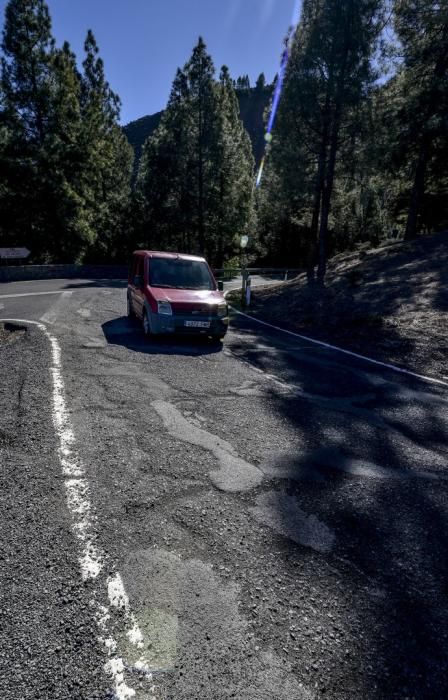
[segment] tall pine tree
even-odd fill
[[[47,7],[43,0],[10,0],[6,8],[2,43],[1,82],[1,122],[2,126],[1,163],[4,179],[1,195],[0,225],[3,239],[12,243],[27,243],[37,259],[45,259],[52,247],[51,234],[45,228],[47,193],[44,180],[41,176],[44,148],[49,130],[48,116],[51,110],[54,41],[51,32],[51,23]]]
[[[309,272],[312,279],[315,260],[314,245],[318,241],[318,279],[323,282],[326,270],[329,224],[335,179],[341,142],[350,126],[354,110],[365,98],[374,77],[371,67],[371,60],[380,32],[379,23],[382,0],[304,0],[300,25],[297,31],[285,80],[284,93],[280,109],[269,166],[277,171],[270,179],[286,192],[294,195],[290,201],[288,219],[300,231],[309,231]]]
[[[448,140],[448,4],[433,0],[395,0],[395,29],[400,45],[398,49],[403,60],[396,81],[396,115],[399,127],[396,143],[409,167],[411,182],[405,236],[408,240],[416,235],[420,218],[423,211],[427,182],[434,165],[437,169],[438,153],[442,150],[446,154]],[[445,168],[445,179],[448,172]]]
[[[27,245],[35,262],[74,262],[86,259],[109,260],[118,256],[126,251],[126,220],[129,209],[131,150],[118,124],[119,102],[108,86],[93,35],[89,34],[84,76],[79,75],[75,57],[67,44],[57,50],[52,34],[49,12],[44,0],[10,0],[7,6],[3,33],[0,96],[0,166],[4,175],[0,191],[0,236],[5,243]]]
[[[253,161],[249,139],[239,118],[237,101],[227,69],[223,69],[219,83],[214,79],[214,66],[201,38],[183,70],[178,70],[172,89],[168,105],[159,127],[145,145],[138,180],[138,189],[143,215],[143,227],[152,240],[152,245],[206,254],[215,264],[220,265],[232,246],[235,237],[248,232],[253,224]]]
[[[130,185],[133,157],[132,150],[119,125],[120,101],[118,97],[111,89],[105,77],[103,60],[99,57],[99,50],[93,33],[89,30],[85,43],[85,59],[83,63],[84,70],[81,82],[81,111],[83,123],[83,136],[86,155],[86,163],[84,178],[87,202],[91,219],[91,226],[95,233],[94,240],[88,252],[87,259],[102,262],[119,259],[127,251],[129,234],[127,225],[130,203]]]

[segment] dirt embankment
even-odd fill
[[[330,263],[324,289],[308,286],[304,275],[290,282],[253,290],[253,301],[250,313],[274,324],[385,361],[440,378],[448,378],[448,232],[421,237],[412,242],[396,244],[335,257]]]

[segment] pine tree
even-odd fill
[[[76,262],[86,257],[108,259],[126,251],[125,222],[129,204],[131,149],[118,125],[119,101],[108,86],[93,35],[89,34],[86,45],[87,53],[84,77],[78,73],[75,57],[67,44],[58,50],[51,34],[51,20],[44,0],[11,0],[7,6],[3,40],[0,116],[0,165],[5,176],[0,190],[1,234],[5,241],[29,246],[35,261]]]
[[[278,175],[272,178],[273,182],[280,181],[285,192],[297,192],[291,201],[289,219],[299,231],[309,231],[309,273],[312,280],[315,260],[314,243],[318,238],[318,279],[323,282],[326,270],[327,242],[332,199],[341,140],[356,107],[365,97],[374,76],[371,69],[371,57],[379,36],[378,24],[382,0],[304,0],[300,25],[297,31],[285,80],[284,91],[275,132],[270,167],[278,169]]]
[[[5,108],[9,118],[16,121],[16,125],[30,143],[38,146],[43,144],[47,131],[47,117],[51,95],[52,73],[52,56],[54,48],[54,40],[51,34],[51,22],[47,6],[43,0],[10,0],[6,8],[2,47],[4,55],[2,59],[2,88]]]
[[[212,210],[217,213],[215,242],[215,248],[209,252],[217,267],[221,267],[225,258],[231,254],[236,235],[254,235],[255,229],[253,202],[254,164],[250,139],[240,119],[238,101],[232,83],[228,68],[224,65],[221,70],[218,91],[218,106],[220,122],[219,149],[217,167],[219,175],[217,200]]]
[[[2,168],[5,178],[1,196],[1,206],[2,236],[14,242],[28,245],[37,259],[44,259],[47,251],[51,249],[50,233],[45,228],[45,216],[48,196],[40,172],[42,164],[43,148],[49,131],[48,116],[50,110],[52,87],[52,66],[54,46],[48,9],[43,0],[10,0],[6,8],[2,47],[1,78]]]
[[[160,246],[205,254],[215,262],[221,262],[235,236],[246,231],[253,216],[251,180],[253,164],[248,137],[239,119],[237,102],[228,70],[223,68],[219,85],[215,80],[213,63],[206,50],[204,42],[200,39],[189,60],[182,70],[178,70],[167,107],[159,127],[145,145],[139,173],[137,190],[144,223],[141,230],[146,230]]]
[[[196,133],[197,144],[196,153],[197,168],[193,171],[196,180],[198,200],[197,223],[199,250],[205,252],[206,248],[206,215],[210,210],[208,206],[208,193],[210,189],[208,185],[213,177],[213,155],[211,151],[216,147],[218,123],[217,112],[217,104],[213,81],[214,75],[214,67],[211,57],[207,54],[206,47],[201,37],[190,59],[185,68],[188,84],[188,98],[193,129]]]
[[[42,153],[41,174],[47,184],[48,206],[46,214],[46,227],[54,232],[51,253],[53,258],[61,262],[73,262],[82,261],[86,251],[95,238],[86,196],[85,170],[87,159],[80,103],[81,82],[76,66],[76,59],[66,42],[61,50],[54,50],[52,60],[54,84],[51,99],[51,107],[48,114],[48,132]]]
[[[184,211],[189,211],[194,204],[188,201],[188,177],[187,166],[190,157],[189,152],[188,130],[184,130],[185,114],[186,80],[179,68],[174,80],[167,108],[162,117],[160,125],[144,145],[138,174],[136,191],[137,217],[141,219],[137,224],[137,237],[141,245],[148,247],[175,248],[189,251],[193,249],[191,237],[193,229],[193,223],[184,218]]]
[[[426,186],[433,162],[437,159],[437,152],[447,144],[448,122],[448,6],[444,3],[427,0],[395,0],[395,31],[400,43],[399,50],[403,60],[397,79],[396,106],[396,116],[400,128],[397,144],[405,158],[409,162],[412,180],[405,236],[408,240],[417,234],[418,223],[424,206]]]
[[[266,78],[264,73],[261,73],[257,79],[255,88],[257,92],[263,92],[266,86]]]
[[[83,136],[86,155],[86,166],[84,174],[84,180],[87,202],[90,213],[90,225],[94,232],[88,256],[88,260],[103,261],[119,258],[126,250],[126,222],[130,204],[130,183],[132,167],[132,150],[119,126],[120,102],[118,97],[111,89],[105,77],[103,60],[99,57],[99,50],[93,33],[89,30],[85,43],[86,56],[83,65],[84,70],[81,81],[81,111],[83,123]]]

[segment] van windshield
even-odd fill
[[[149,284],[154,287],[199,290],[215,290],[215,285],[208,267],[205,262],[181,259],[158,258],[154,258],[150,260],[149,277]]]

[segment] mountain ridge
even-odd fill
[[[261,160],[264,150],[264,133],[265,129],[264,114],[270,103],[273,90],[272,84],[259,87],[236,89],[240,110],[240,116],[251,140],[253,153],[257,166]],[[135,157],[134,164],[134,177],[138,169],[144,143],[158,127],[164,112],[160,111],[153,114],[144,116],[130,122],[122,127],[123,131],[134,150]]]

